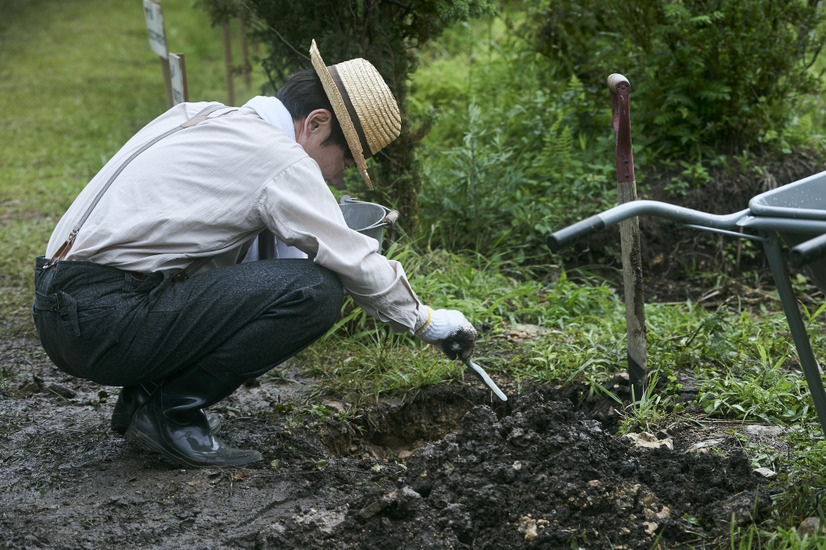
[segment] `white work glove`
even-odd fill
[[[435,310],[425,306],[429,313],[428,321],[414,333],[422,340],[437,347],[450,359],[459,359],[466,361],[471,357],[477,336],[476,330],[460,311],[443,309]]]

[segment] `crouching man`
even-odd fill
[[[435,310],[419,302],[400,264],[377,253],[375,240],[349,229],[326,182],[339,183],[346,168],[354,164],[370,185],[365,161],[397,137],[401,128],[398,106],[384,80],[370,63],[358,58],[326,67],[314,42],[310,51],[314,68],[295,74],[274,97],[257,97],[239,109],[215,103],[179,104],[143,128],[91,180],[58,223],[43,257],[37,258],[33,315],[42,345],[55,364],[66,373],[106,385],[124,386],[113,411],[112,428],[138,446],[188,466],[237,466],[261,460],[260,452],[233,448],[214,436],[215,420],[203,410],[230,395],[247,379],[269,371],[323,335],[337,320],[345,291],[372,316],[440,348],[449,358],[469,358],[477,332],[459,311]],[[266,228],[280,241],[303,252],[309,258],[240,262],[255,237]]]

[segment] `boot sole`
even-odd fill
[[[239,456],[237,460],[209,461],[195,461],[183,456],[174,454],[161,447],[151,438],[130,426],[125,435],[127,440],[143,450],[159,454],[172,461],[177,464],[192,467],[204,467],[241,466],[259,461],[263,459],[262,455],[256,451],[245,451],[251,455],[247,458]]]
[[[121,436],[125,436],[128,429],[131,423],[134,412],[131,414],[113,414],[111,421],[111,427],[114,432]],[[222,425],[222,420],[219,415],[210,413],[205,413],[208,419],[210,432],[213,435],[219,431]]]

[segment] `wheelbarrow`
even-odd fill
[[[826,293],[826,171],[758,195],[751,199],[747,209],[730,214],[718,215],[651,200],[636,200],[624,203],[555,232],[548,237],[547,244],[552,251],[557,251],[624,220],[639,216],[653,216],[677,222],[689,227],[757,241],[763,245],[793,338],[804,374],[813,399],[820,424],[826,435],[826,394],[820,373],[791,284],[782,251],[781,240],[790,247],[789,262],[796,267],[803,267],[816,286]]]

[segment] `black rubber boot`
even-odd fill
[[[129,440],[143,449],[156,452],[177,463],[188,466],[239,466],[262,460],[262,455],[256,451],[233,448],[214,437],[202,409],[228,396],[243,383],[246,377],[218,376],[200,366],[195,366],[164,382],[135,413],[126,434]]]
[[[153,383],[143,385],[129,386],[123,387],[116,402],[111,420],[111,427],[118,435],[124,435],[130,425],[135,412],[149,397],[152,391],[157,388],[157,384]],[[219,430],[222,422],[220,416],[204,411],[209,425],[210,432],[214,434]]]

